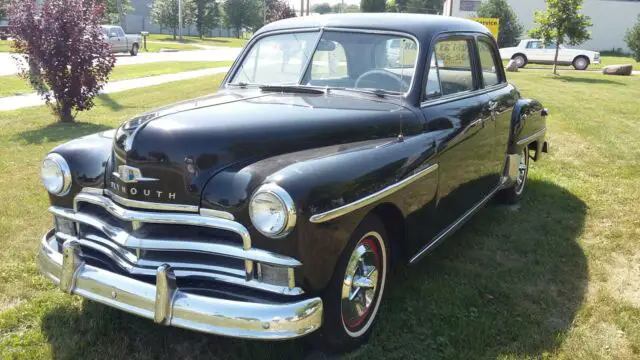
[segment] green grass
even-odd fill
[[[185,44],[177,43],[148,41],[146,51],[149,52],[159,52],[162,50],[191,51],[192,50],[200,50],[201,48],[194,46],[190,44]],[[140,50],[145,52],[144,48]]]
[[[640,77],[604,77],[596,73],[573,72],[557,77],[536,70],[508,75],[525,96],[537,98],[551,111],[547,126],[551,153],[531,167],[529,188],[522,203],[513,207],[491,204],[419,264],[398,272],[390,285],[379,322],[369,344],[347,358],[360,359],[640,359],[640,208],[637,203],[640,198],[640,122],[639,117]],[[271,343],[235,340],[155,325],[151,322],[59,291],[38,275],[34,260],[40,236],[51,226],[47,196],[37,177],[41,159],[51,147],[77,137],[113,127],[137,113],[161,105],[211,92],[222,75],[156,86],[98,97],[96,109],[79,115],[77,125],[54,125],[52,115],[43,107],[0,113],[0,204],[0,321],[0,357],[11,359],[290,359],[306,357],[311,350],[304,340]]]
[[[0,52],[10,52],[10,49],[11,45],[9,40],[0,40]]]
[[[110,76],[110,81],[139,78],[150,76],[176,73],[207,68],[229,66],[233,63],[229,61],[225,61],[209,62],[204,61],[200,62],[163,62],[116,66]],[[25,80],[16,75],[7,75],[5,76],[0,76],[0,97],[11,96],[34,92]]]
[[[183,36],[183,40],[184,44],[197,44],[211,46],[236,47],[242,47],[246,44],[248,40],[240,38],[216,37],[205,37],[202,39],[196,36]],[[174,39],[172,35],[160,34],[150,34],[148,38],[149,41],[178,42]]]

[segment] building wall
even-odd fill
[[[640,13],[640,1],[606,0],[584,0],[583,13],[591,17],[593,25],[590,29],[592,39],[579,46],[581,48],[599,51],[603,51],[621,48],[625,52],[630,51],[624,40],[625,32],[635,24],[637,17]],[[533,20],[535,10],[544,10],[546,6],[544,0],[507,0],[517,14],[525,29],[524,37],[530,29],[535,27]],[[444,6],[444,13],[448,14],[450,8],[452,16],[463,17],[472,17],[482,0],[446,0]]]

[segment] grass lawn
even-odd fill
[[[8,40],[0,40],[0,52],[9,52],[10,50],[10,41]]]
[[[360,359],[640,359],[640,206],[640,121],[639,117],[640,77],[604,77],[598,74],[573,72],[557,77],[542,72],[525,70],[508,76],[526,96],[537,98],[550,109],[549,128],[550,154],[531,167],[529,188],[522,203],[513,207],[491,204],[419,264],[398,272],[388,288],[379,323],[368,345],[347,358]],[[34,259],[41,235],[51,226],[47,195],[38,178],[39,163],[50,148],[73,138],[114,127],[132,115],[157,106],[211,92],[223,75],[218,75],[98,97],[94,111],[79,114],[77,125],[53,125],[53,118],[44,107],[0,113],[0,201],[0,317],[0,353],[4,359],[290,359],[306,357],[310,350],[305,340],[270,343],[235,340],[155,325],[151,322],[74,296],[65,295],[38,274]]]
[[[232,65],[232,61],[218,61],[216,62],[164,62],[140,64],[116,66],[110,76],[110,81],[130,79],[158,75],[177,73],[192,70],[228,66]],[[27,82],[16,75],[0,76],[0,97],[11,96],[34,92]]]
[[[183,36],[183,40],[184,44],[196,44],[212,46],[237,47],[243,47],[247,43],[248,39],[237,38],[219,37],[205,37],[202,39],[196,36]],[[173,42],[177,42],[172,35],[162,34],[150,34],[147,40],[154,41]]]
[[[147,41],[147,52],[159,52],[164,49],[165,50],[190,51],[193,50],[199,50],[202,48],[188,44],[175,43],[154,41]],[[145,52],[144,47],[139,51]]]

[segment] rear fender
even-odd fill
[[[543,107],[541,103],[536,100],[530,99],[519,99],[514,108],[511,129],[508,152],[510,154],[518,154],[524,146],[535,151],[534,160],[537,160],[542,152],[546,149],[546,117],[549,111]]]

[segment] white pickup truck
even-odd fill
[[[112,53],[128,53],[134,57],[138,54],[140,43],[140,35],[133,35],[125,34],[123,30],[120,26],[112,25],[101,25],[106,41],[111,45]]]
[[[543,40],[537,39],[526,39],[521,41],[517,47],[503,48],[499,50],[502,60],[513,60],[520,69],[529,63],[536,64],[553,64],[556,48],[555,43],[545,44]],[[590,64],[600,64],[600,53],[593,51],[567,48],[561,45],[559,50],[558,61],[558,65],[571,65],[577,70],[586,70]]]

